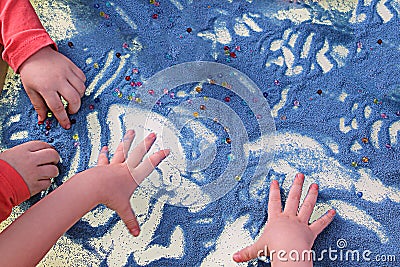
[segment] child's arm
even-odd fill
[[[57,49],[56,45],[43,27],[33,8],[28,0],[0,0],[0,45],[4,45],[4,50],[2,54],[3,59],[7,62],[14,71],[21,74],[21,79],[25,89],[34,107],[38,114],[39,121],[43,121],[46,117],[48,106],[63,128],[70,129],[70,122],[60,98],[61,95],[69,104],[68,113],[76,113],[80,107],[80,98],[83,96],[85,89],[84,83],[86,79],[82,71],[66,57],[54,50]]]
[[[98,204],[103,204],[116,211],[126,225],[130,233],[136,237],[139,233],[138,225],[130,205],[130,197],[137,187],[168,154],[168,150],[159,151],[142,161],[143,158],[155,140],[155,135],[151,134],[139,145],[135,148],[126,161],[123,152],[123,147],[129,147],[134,137],[133,131],[128,131],[110,163],[108,165],[107,150],[106,146],[102,150],[99,157],[98,166],[85,171],[74,176],[61,186],[29,209],[0,234],[0,266],[35,266],[62,235],[84,215]],[[23,251],[23,257],[20,256]]]
[[[313,260],[309,258],[309,253],[317,236],[330,224],[335,214],[335,210],[331,210],[325,215],[314,222],[310,226],[308,223],[316,202],[318,194],[318,184],[312,184],[309,189],[308,193],[299,211],[298,210],[299,204],[304,178],[304,174],[297,174],[288,196],[284,211],[282,213],[281,199],[279,186],[276,180],[272,181],[270,187],[268,210],[268,221],[261,236],[254,244],[243,249],[233,255],[233,259],[237,262],[244,262],[257,257],[259,253],[263,255],[269,254],[272,263],[272,267],[290,266],[303,267],[313,267]],[[290,260],[295,258],[296,252],[300,253],[299,260]],[[294,251],[291,256],[290,251]],[[279,254],[282,249],[282,254]]]

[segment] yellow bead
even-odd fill
[[[210,100],[209,99],[209,97],[205,96],[202,98],[206,101]]]
[[[51,118],[53,116],[52,112],[48,112],[47,115],[47,117]]]
[[[137,98],[134,100],[138,103],[141,103],[142,102],[141,98]]]
[[[198,86],[195,88],[196,92],[200,93],[202,90],[202,88]]]
[[[236,178],[235,179],[236,181],[240,181],[241,179],[242,178],[238,175],[234,177]]]
[[[357,167],[358,166],[357,162],[353,161],[351,164],[353,167]]]
[[[94,63],[93,66],[94,68],[98,69],[99,68],[99,64],[98,63]]]
[[[78,140],[79,138],[78,134],[74,134],[73,137],[74,140]]]
[[[99,15],[103,17],[105,14],[102,10],[99,14],[101,14]]]
[[[199,113],[198,112],[194,112],[193,115],[194,117],[198,118],[199,117]]]
[[[121,99],[123,95],[120,91],[118,94],[119,99],[120,97]]]

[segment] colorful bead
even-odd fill
[[[300,104],[298,100],[295,100],[293,103],[294,106],[298,107]]]
[[[199,117],[199,113],[198,112],[194,112],[193,115],[194,117],[198,118]]]
[[[139,73],[139,69],[137,68],[133,68],[132,71],[133,74],[138,74]]]
[[[218,121],[218,118],[214,118],[213,121],[214,123],[218,123],[219,119]]]
[[[267,98],[268,97],[268,93],[266,92],[263,93],[264,98]]]
[[[48,136],[49,135],[49,131],[45,131],[45,136]]]
[[[68,46],[71,48],[75,45],[71,42],[68,42]]]
[[[368,163],[369,162],[369,158],[364,156],[363,158],[362,156],[362,160],[364,163]]]
[[[202,90],[202,88],[198,86],[195,88],[196,92],[200,93]]]
[[[393,147],[389,144],[385,144],[385,146],[387,149],[391,149]]]
[[[275,85],[279,85],[280,83],[280,81],[276,79],[275,78],[274,83]]]
[[[363,194],[362,192],[357,192],[357,197],[362,198]]]
[[[75,134],[71,137],[75,140],[78,140],[79,138],[78,134]]]
[[[169,90],[165,88],[166,89],[163,89],[164,94],[168,94]]]
[[[256,119],[261,119],[262,117],[262,115],[261,114],[257,114],[256,117]]]
[[[235,52],[230,52],[230,57],[232,58],[236,58],[237,56]]]
[[[363,143],[368,143],[369,141],[367,137],[363,137],[362,140]]]
[[[38,124],[39,125],[43,125],[44,123],[44,121],[38,121],[37,125]]]
[[[128,48],[130,46],[126,43],[123,43],[122,47],[124,48]]]
[[[94,110],[94,105],[92,103],[90,106],[89,104],[89,109],[92,110]]]
[[[226,138],[225,141],[227,144],[231,144],[231,139],[230,138]]]
[[[93,66],[96,70],[97,69],[99,68],[99,64],[98,63],[94,63]]]
[[[231,161],[234,159],[234,155],[230,153],[230,154],[227,155],[228,160]]]
[[[352,167],[357,167],[358,165],[358,163],[354,161],[351,163]]]
[[[236,181],[240,181],[241,180],[241,176],[237,175],[236,174],[235,179]]]
[[[189,33],[193,32],[192,31],[192,28],[188,28],[185,30]]]
[[[400,116],[400,111],[398,111],[394,114],[396,114],[396,116]]]
[[[381,118],[385,119],[389,117],[384,113],[382,113],[381,116]]]
[[[158,14],[153,14],[152,17],[154,19],[158,19]]]
[[[231,100],[232,99],[228,96],[227,95],[224,99],[225,102],[230,102]]]
[[[379,103],[378,99],[375,98],[373,101],[374,104],[378,104]]]
[[[378,39],[377,43],[380,45],[384,42],[380,39]]]
[[[117,58],[120,58],[121,57],[121,53],[117,52],[116,55]]]
[[[317,94],[320,95],[322,94],[322,90],[320,88],[318,91],[317,89]]]
[[[224,46],[224,50],[226,51],[231,49],[227,46]]]
[[[154,90],[150,89],[149,91],[148,89],[148,92],[150,95],[154,95]]]
[[[200,109],[202,110],[206,110],[206,106],[204,105],[200,105]]]
[[[141,98],[137,98],[136,97],[135,102],[140,103],[142,102]]]
[[[130,81],[131,77],[129,76],[125,76],[125,80],[128,81]]]

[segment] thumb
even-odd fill
[[[128,229],[131,234],[136,237],[137,236],[139,235],[140,231],[140,227],[136,217],[131,207],[129,201],[126,206],[123,209],[117,210],[117,212],[119,216],[122,220]]]
[[[267,255],[267,246],[262,243],[263,242],[258,241],[257,242],[249,246],[248,246],[237,252],[233,255],[233,260],[236,262],[245,262],[256,258],[260,256]]]

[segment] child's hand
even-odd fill
[[[31,195],[32,196],[48,188],[51,183],[50,179],[59,175],[59,171],[56,165],[60,159],[59,155],[53,147],[46,143],[39,141],[32,141],[14,147],[0,154],[0,159],[5,161],[9,164],[21,175],[28,187]]]
[[[61,95],[68,103],[68,113],[73,114],[79,110],[81,103],[81,97],[84,95],[86,78],[82,71],[72,62],[67,57],[47,46],[37,52],[30,57],[20,66],[19,71],[21,75],[21,79],[25,89],[34,107],[38,114],[38,121],[45,121],[48,109],[47,106],[52,111],[62,127],[68,130],[71,125],[65,109],[60,97]]]
[[[328,213],[309,225],[309,220],[315,206],[318,194],[318,184],[312,184],[309,189],[308,193],[299,211],[298,210],[299,204],[304,178],[304,174],[297,174],[292,186],[283,212],[282,211],[280,191],[277,180],[271,181],[268,206],[268,220],[263,233],[259,239],[254,244],[243,249],[233,255],[233,259],[237,262],[244,262],[257,257],[259,251],[264,251],[267,246],[272,262],[272,266],[293,266],[293,262],[289,260],[286,262],[281,262],[277,259],[277,255],[280,250],[284,250],[287,254],[285,256],[288,260],[290,251],[295,250],[301,255],[303,251],[310,251],[316,238],[321,231],[330,224],[335,214],[335,210],[331,209]],[[302,266],[312,266],[312,260],[308,265],[304,262],[297,262]],[[275,251],[274,255],[271,251]]]
[[[155,153],[144,160],[142,159],[147,153],[156,139],[156,135],[153,133],[147,136],[138,146],[134,148],[126,160],[125,153],[129,150],[135,135],[134,130],[129,130],[125,135],[123,140],[119,145],[110,163],[107,156],[108,151],[107,147],[103,147],[100,153],[98,161],[98,167],[93,168],[100,172],[99,182],[104,183],[100,188],[102,189],[99,193],[100,198],[99,202],[116,211],[125,224],[132,235],[137,236],[140,234],[139,224],[131,208],[130,199],[133,193],[138,186],[154,169],[169,153],[169,150],[162,150]]]

